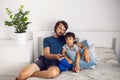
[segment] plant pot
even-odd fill
[[[15,33],[15,39],[17,44],[20,45],[25,45],[26,43],[27,37],[27,33]]]

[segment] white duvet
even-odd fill
[[[120,80],[120,65],[115,54],[114,55],[114,51],[113,49],[105,48],[96,48],[96,56],[97,64],[95,69],[84,69],[78,73],[75,73],[70,71],[62,72],[59,76],[54,79],[45,79],[41,78],[31,77],[28,79],[26,80]]]

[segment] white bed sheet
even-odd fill
[[[110,48],[106,48],[101,47],[97,48],[96,49],[96,56],[97,64],[119,64],[119,61],[114,50],[115,49]]]
[[[91,69],[85,69],[79,72],[80,73],[69,72],[71,71],[63,72],[56,78],[54,79],[44,79],[40,78],[32,77],[26,80],[120,80],[120,65],[116,65],[118,64],[114,65],[100,65],[96,67],[97,68],[93,70]]]
[[[70,71],[62,72],[59,76],[54,79],[45,79],[41,78],[31,77],[28,79],[26,80],[120,80],[120,65],[118,61],[117,62],[117,58],[113,49],[109,48],[96,48],[96,56],[97,64],[95,69],[85,69],[79,72],[80,73],[75,73]]]

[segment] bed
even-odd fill
[[[63,72],[57,77],[53,79],[45,79],[41,78],[33,77],[28,78],[27,80],[120,80],[120,66],[118,58],[116,52],[116,41],[118,37],[117,34],[117,32],[75,32],[77,39],[77,40],[81,41],[85,39],[88,40],[89,45],[92,47],[92,50],[95,56],[95,58],[97,62],[97,64],[95,68],[93,69],[81,69],[83,70],[78,73],[76,73],[69,71]],[[38,58],[37,57],[40,55],[44,55],[42,54],[40,53],[43,53],[42,48],[43,50],[42,42],[44,38],[53,34],[53,32],[49,31],[38,31],[33,33],[34,52],[34,60]]]

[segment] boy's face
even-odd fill
[[[74,40],[72,36],[70,36],[65,39],[66,40],[66,44],[71,47],[73,46],[73,44]]]
[[[56,31],[57,36],[61,36],[65,34],[64,33],[66,32],[66,29],[62,23],[60,23],[57,28]]]

